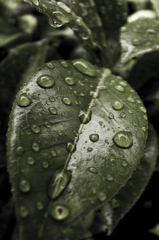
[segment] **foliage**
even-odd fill
[[[159,56],[158,30],[159,26],[158,18],[159,6],[156,0],[147,1],[111,0],[60,0],[32,0],[16,1],[12,0],[4,1],[0,0],[0,83],[1,89],[0,102],[1,106],[0,165],[0,240],[6,239],[19,240],[53,240],[80,240],[94,237],[100,233],[106,233],[108,239],[120,221],[133,206],[143,193],[155,169],[158,156],[158,68],[157,64]],[[158,234],[155,228],[151,232]],[[7,152],[7,161],[4,153]],[[7,142],[7,150],[4,143]],[[5,136],[7,131],[7,141]]]

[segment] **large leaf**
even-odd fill
[[[50,240],[54,235],[54,240],[68,236],[71,240],[84,238],[82,228],[85,236],[90,235],[87,230],[93,218],[92,213],[101,206],[113,198],[133,174],[139,163],[143,153],[147,136],[147,121],[146,110],[135,91],[124,81],[119,77],[113,76],[108,69],[100,69],[84,60],[79,59],[72,61],[53,61],[43,66],[28,78],[26,83],[17,95],[10,118],[7,143],[8,147],[8,167],[16,209],[16,213],[19,224],[19,239],[45,239]],[[87,215],[86,221],[82,222]]]

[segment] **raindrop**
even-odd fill
[[[76,148],[76,145],[74,143],[68,142],[66,147],[67,151],[73,153],[71,152],[75,152]]]
[[[34,161],[33,157],[29,157],[27,158],[27,162],[29,165],[33,165],[35,163],[35,159]]]
[[[94,66],[90,63],[87,61],[83,59],[80,59],[72,61],[74,67],[80,72],[84,74],[89,76],[94,77],[96,76],[96,70]]]
[[[57,109],[53,107],[51,107],[50,109],[49,107],[49,112],[54,115],[58,114],[57,113]]]
[[[92,142],[97,142],[99,139],[99,135],[97,134],[91,134],[89,137]]]
[[[114,114],[113,113],[109,113],[109,118],[112,119],[114,118]]]
[[[58,155],[57,154],[55,151],[51,151],[51,155],[54,157]]]
[[[51,209],[51,212],[50,213],[52,217],[56,220],[60,221],[65,219],[69,216],[70,212],[68,208],[68,207],[65,206],[60,204],[61,205],[53,205]]]
[[[28,181],[24,179],[23,178],[20,182],[19,187],[20,190],[25,193],[29,192],[31,188],[29,181]]]
[[[142,127],[142,129],[145,133],[146,130],[146,127]]]
[[[36,207],[38,210],[42,210],[44,207],[42,202],[38,202],[36,203]]]
[[[144,113],[146,113],[146,108],[141,106],[141,107],[138,108]]]
[[[49,62],[45,64],[49,69],[53,69],[54,67],[54,65],[50,62]]]
[[[133,143],[132,134],[131,132],[123,131],[119,131],[118,134],[117,132],[113,138],[115,144],[120,147],[125,148],[129,148],[131,147]]]
[[[65,79],[65,83],[71,86],[75,84],[74,80],[73,79],[73,78],[68,77],[66,78]]]
[[[70,99],[66,97],[65,96],[62,100],[64,104],[68,105],[72,105],[70,104],[72,103]]]
[[[62,2],[57,2],[58,6],[66,12],[69,13],[71,12],[71,9]]]
[[[17,104],[21,107],[25,107],[29,106],[32,102],[30,98],[24,93],[20,95],[17,100]]]
[[[131,97],[129,97],[127,98],[128,102],[133,103],[136,101]]]
[[[137,39],[133,39],[132,43],[133,43],[134,46],[136,46],[140,45],[140,41]]]
[[[101,192],[99,192],[98,195],[98,197],[101,202],[105,201],[107,197],[105,193]]]
[[[42,163],[42,167],[45,169],[47,169],[49,167],[49,163],[45,161]]]
[[[123,160],[122,162],[122,166],[126,167],[128,165],[126,160]]]
[[[119,81],[120,85],[125,86],[127,86],[127,83],[124,81],[120,81],[120,83]]]
[[[21,155],[22,155],[24,150],[22,146],[18,146],[20,147],[17,147],[16,151],[16,155],[20,156]]]
[[[123,119],[126,115],[125,114],[125,113],[122,112],[120,115]]]
[[[31,126],[31,128],[32,132],[37,133],[39,133],[41,131],[40,127],[34,124]]]
[[[61,23],[62,24],[68,23],[70,20],[70,18],[68,14],[64,12],[59,11],[55,11],[54,13],[53,11],[53,15],[54,15],[56,19],[58,19]]]
[[[91,147],[87,148],[88,153],[89,152],[92,152],[93,148]]]
[[[64,133],[60,130],[58,132],[59,137],[60,136]]]
[[[145,114],[144,116],[144,119],[147,120],[148,120],[148,118]]]
[[[36,152],[37,152],[41,149],[40,148],[38,144],[34,142],[32,145],[32,149]]]
[[[92,112],[91,111],[87,112],[81,110],[80,112],[79,119],[82,124],[87,124],[91,119]]]
[[[108,174],[106,177],[107,180],[109,181],[113,181],[113,179],[114,179],[112,175]]]
[[[67,62],[62,60],[60,63],[62,67],[67,68],[68,68],[68,66]]]
[[[128,113],[132,114],[133,113],[132,110],[128,110]]]
[[[94,167],[89,167],[87,170],[91,173],[97,174],[97,169]]]
[[[51,97],[49,98],[51,102],[54,102],[55,100],[55,98],[53,97]]]
[[[45,88],[49,88],[53,87],[53,86],[55,83],[54,78],[53,80],[52,76],[47,75],[44,75],[40,76],[37,80],[37,84],[41,87]]]
[[[50,123],[46,121],[45,123],[45,127],[50,128],[51,126],[51,124]]]
[[[116,110],[121,110],[123,107],[124,106],[122,101],[114,101],[113,105],[111,106]]]
[[[21,206],[20,208],[20,212],[19,213],[21,217],[26,217],[28,214],[28,210],[25,206]]]
[[[39,6],[39,1],[37,0],[32,0],[33,4],[37,6]]]
[[[117,90],[120,92],[124,92],[125,91],[123,87],[120,85],[116,85],[115,88]]]
[[[58,170],[55,174],[51,181],[49,185],[48,194],[49,196],[52,200],[57,198],[64,190],[67,186],[71,179],[71,175],[69,171],[67,170]]]

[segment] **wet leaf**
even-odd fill
[[[146,111],[139,97],[131,87],[119,77],[112,75],[108,69],[102,68],[101,69],[82,59],[77,59],[73,61],[51,61],[40,68],[29,78],[16,97],[10,119],[7,141],[8,149],[8,167],[16,209],[16,213],[19,224],[19,233],[20,239],[44,239],[60,239],[66,237],[79,239],[91,235],[87,230],[93,219],[93,212],[115,196],[133,174],[138,165],[143,154],[147,136],[147,120]],[[80,231],[76,234],[72,227],[77,230],[84,228],[84,232]],[[88,220],[82,226],[83,218]]]

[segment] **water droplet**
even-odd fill
[[[62,2],[57,2],[58,6],[66,12],[69,13],[71,12],[71,9],[67,6],[65,6],[67,5]]]
[[[123,102],[119,101],[115,101],[112,106],[115,110],[121,110],[122,109],[124,105],[123,106]]]
[[[54,67],[54,65],[50,62],[49,62],[45,64],[49,69],[53,69]]]
[[[19,213],[21,217],[26,217],[28,214],[28,210],[25,206],[21,206],[20,208],[20,212]]]
[[[127,98],[128,102],[133,103],[136,101],[131,97],[129,97]]]
[[[55,100],[55,98],[53,97],[51,97],[49,98],[51,102],[54,102]]]
[[[37,152],[41,149],[40,148],[38,144],[34,142],[32,145],[32,149],[36,152]]]
[[[64,104],[68,105],[72,105],[70,104],[72,103],[70,99],[66,97],[65,96],[62,100]]]
[[[147,120],[148,120],[148,119],[147,115],[144,115],[144,119]]]
[[[50,184],[49,185],[48,194],[49,196],[52,200],[57,198],[64,190],[70,181],[71,179],[71,175],[69,171],[68,170],[64,170],[64,171],[60,169],[60,170],[57,171],[54,176],[51,180]]]
[[[55,83],[54,78],[53,80],[52,76],[47,75],[44,75],[40,76],[37,80],[37,84],[41,87],[45,88],[49,88],[53,87],[53,86]]]
[[[98,195],[98,197],[101,202],[105,201],[107,197],[105,193],[101,192],[99,192]]]
[[[59,137],[60,136],[64,133],[63,132],[59,130],[58,133]]]
[[[44,207],[42,202],[38,202],[36,203],[36,207],[38,210],[42,210]]]
[[[91,111],[87,112],[81,110],[80,112],[79,119],[82,124],[87,124],[91,119],[92,112]]]
[[[21,155],[22,155],[24,150],[22,146],[18,146],[20,147],[17,147],[16,151],[16,155],[20,156]]]
[[[93,148],[92,147],[88,147],[87,150],[88,152],[92,152]]]
[[[91,134],[89,137],[92,142],[97,142],[99,139],[99,135],[97,134]]]
[[[46,104],[49,105],[51,104],[51,101],[50,100],[46,100]]]
[[[112,175],[108,174],[107,173],[106,178],[108,181],[113,181],[113,179],[114,179]]]
[[[127,52],[128,50],[128,46],[123,46],[122,49],[123,52]]]
[[[28,181],[24,179],[23,178],[20,182],[19,187],[20,190],[25,193],[29,192],[31,188],[29,181]]]
[[[54,151],[51,151],[51,155],[54,157],[58,156],[56,155],[58,154]]]
[[[35,159],[34,161],[33,157],[29,157],[27,158],[27,162],[29,165],[33,165],[35,163]]]
[[[45,123],[45,127],[50,128],[51,126],[51,124],[50,123],[46,121]]]
[[[20,95],[17,100],[17,104],[21,107],[25,107],[29,106],[32,102],[30,98],[24,93]]]
[[[121,84],[119,85],[126,86],[127,86],[127,82],[123,81],[118,82]]]
[[[132,114],[133,113],[132,110],[128,110],[128,113]]]
[[[133,43],[134,46],[136,46],[140,45],[140,41],[137,39],[133,39],[132,43]]]
[[[120,115],[123,119],[125,117],[125,113],[122,112]]]
[[[49,163],[45,161],[42,163],[42,167],[45,169],[47,169],[49,167]]]
[[[91,174],[92,173],[97,174],[97,169],[93,167],[89,167],[88,170]]]
[[[49,112],[54,115],[58,114],[57,113],[57,109],[53,107],[51,107],[50,109],[49,107]]]
[[[94,187],[91,192],[94,194],[96,194],[97,191]]]
[[[156,32],[152,29],[147,29],[146,32],[151,35],[154,35]]]
[[[67,68],[68,68],[68,65],[66,61],[61,61],[60,63],[62,67]]]
[[[112,119],[114,118],[114,114],[113,113],[109,113],[109,118]]]
[[[66,78],[65,79],[65,83],[71,86],[75,84],[74,80],[73,79],[73,78],[68,77]]]
[[[51,211],[50,213],[52,217],[56,220],[60,220],[59,221],[66,219],[69,215],[70,212],[69,211],[68,207],[65,206],[60,204],[61,205],[56,205],[56,206],[54,205],[52,206]]]
[[[146,130],[146,127],[142,127],[142,129],[145,133]]]
[[[123,87],[120,85],[116,85],[115,88],[117,90],[120,92],[124,92],[125,91]]]
[[[126,167],[128,164],[126,160],[123,160],[122,162],[122,166]]]
[[[65,12],[58,11],[54,11],[53,14],[54,15],[56,19],[58,19],[61,23],[62,24],[68,23],[70,20],[69,14],[68,14]]]
[[[141,106],[141,107],[138,108],[144,113],[146,113],[146,108]]]
[[[119,207],[120,204],[119,203],[114,197],[112,200],[112,207],[115,208]]]
[[[75,152],[76,148],[76,145],[74,143],[68,142],[66,148],[68,152]]]
[[[129,148],[131,147],[133,143],[132,134],[131,132],[123,131],[118,131],[120,132],[116,133],[113,139],[115,144],[120,147],[125,148]]]
[[[89,76],[94,77],[96,76],[96,70],[94,66],[90,63],[87,61],[83,59],[80,59],[72,61],[74,67],[80,72],[84,74]]]
[[[37,133],[39,133],[41,131],[40,127],[34,124],[31,126],[31,128],[32,132]]]

